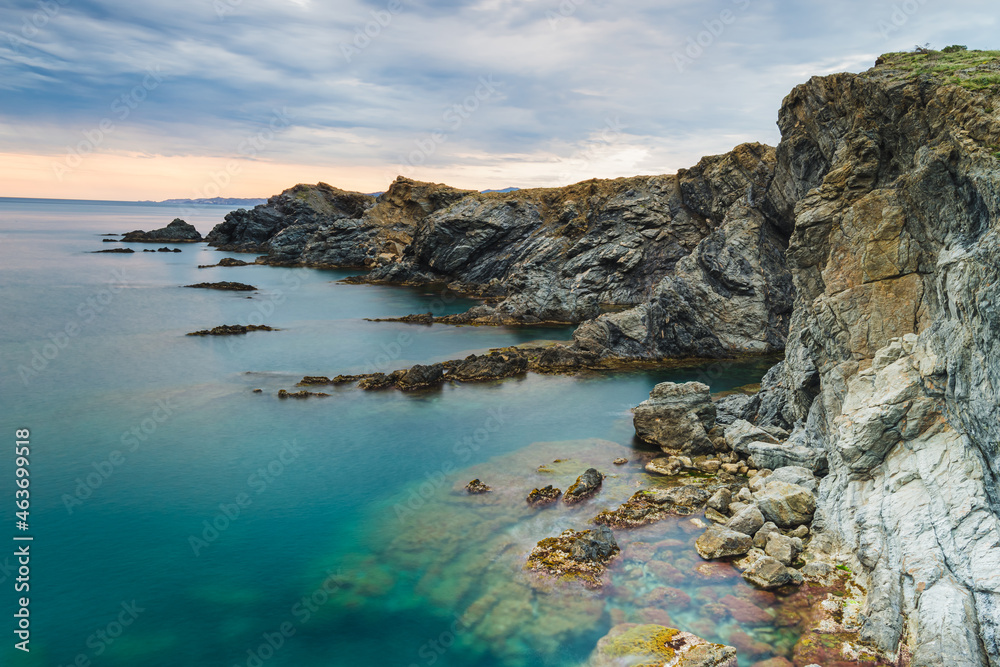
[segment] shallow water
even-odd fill
[[[730,594],[773,606],[728,573],[698,574],[689,518],[618,535],[624,549],[602,594],[550,587],[523,572],[524,557],[536,541],[568,527],[583,528],[590,516],[625,499],[644,478],[640,460],[651,455],[633,444],[630,413],[657,381],[701,379],[718,391],[760,380],[767,362],[664,371],[529,377],[408,394],[336,388],[328,398],[284,402],[274,395],[305,375],[390,370],[537,339],[569,339],[569,328],[429,327],[362,320],[431,310],[438,315],[462,311],[475,302],[432,290],[346,285],[336,281],[354,272],[257,267],[197,269],[228,255],[197,245],[179,245],[183,252],[123,255],[87,253],[110,247],[98,234],[160,227],[178,214],[164,207],[0,199],[0,382],[4,433],[32,429],[32,653],[26,657],[4,643],[2,664],[64,666],[83,656],[96,665],[281,665],[294,666],[429,665],[576,665],[614,622],[657,618],[656,606],[679,627],[722,641],[737,625],[704,601]],[[611,475],[599,497],[574,508],[527,509],[522,497],[542,481],[564,488],[590,464]],[[235,323],[264,323],[282,329],[234,338],[187,338],[188,331]],[[255,295],[184,289],[182,284],[231,279],[260,287]],[[739,627],[780,650],[791,638],[771,621]],[[496,493],[476,498],[454,491],[476,476],[496,487]],[[227,209],[208,208],[186,218],[205,234]],[[14,610],[10,576],[0,567],[0,611]],[[666,604],[658,585],[669,585],[693,598],[688,605]],[[1,467],[0,496],[13,495],[12,460]],[[115,627],[124,604],[137,611],[127,628]],[[556,458],[568,460],[545,474],[535,469]],[[634,461],[620,469],[609,464],[619,454]]]

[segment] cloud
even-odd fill
[[[791,87],[813,75],[868,68],[878,54],[926,42],[990,48],[996,10],[984,0],[959,0],[946,6],[915,0],[903,6],[892,2],[799,3],[788,0],[636,0],[627,4],[605,0],[347,0],[324,4],[309,0],[180,0],[170,3],[138,3],[122,0],[50,0],[6,3],[0,15],[0,136],[5,152],[55,162],[67,159],[107,119],[114,123],[86,162],[113,165],[99,196],[141,189],[119,165],[138,154],[165,160],[164,177],[146,184],[148,198],[182,196],[195,185],[176,164],[188,159],[192,165],[236,159],[275,179],[233,180],[226,195],[263,197],[293,184],[296,179],[319,180],[330,174],[366,174],[360,188],[371,192],[386,187],[382,175],[404,168],[419,178],[446,180],[464,187],[555,185],[575,179],[673,171],[746,140],[777,142],[776,112]],[[78,179],[58,179],[52,170],[35,170],[5,195],[84,196]],[[292,120],[250,156],[239,147],[268,128],[276,113],[286,113]],[[600,136],[610,121],[622,126],[612,141],[602,143]],[[140,90],[151,71],[163,79],[155,88]],[[12,166],[0,163],[0,174],[8,175]]]

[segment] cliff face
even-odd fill
[[[811,555],[840,554],[870,578],[863,636],[890,654],[907,645],[914,665],[957,666],[1000,665],[1000,412],[1000,159],[1000,98],[995,87],[978,85],[998,73],[997,61],[953,74],[952,83],[931,73],[914,73],[909,56],[894,56],[870,72],[814,78],[788,95],[779,116],[782,136],[771,197],[779,211],[794,211],[794,230],[786,253],[796,292],[785,362],[773,371],[748,415],[763,424],[796,425],[791,439],[826,456],[830,474],[822,480]]]
[[[759,144],[746,144],[725,155],[705,159],[696,167],[673,176],[652,176],[582,182],[568,187],[470,195],[427,218],[417,229],[400,262],[380,267],[366,278],[373,282],[455,282],[464,290],[493,298],[494,302],[469,313],[481,322],[579,321],[598,315],[603,306],[629,306],[645,301],[655,286],[722,225],[734,206],[746,209],[744,216],[764,216],[747,204],[747,194],[755,187],[764,192],[774,169],[773,149]],[[715,255],[723,254],[728,246],[725,231],[715,235]]]

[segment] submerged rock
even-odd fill
[[[577,479],[575,483],[568,488],[562,500],[567,504],[575,504],[592,496],[598,492],[602,485],[604,477],[599,471],[594,468],[589,468]]]
[[[266,325],[221,325],[210,329],[202,330],[185,334],[189,336],[217,336],[240,335],[255,331],[275,331],[279,330]],[[306,384],[304,381],[299,384]]]
[[[606,636],[600,639],[589,660],[588,667],[621,667],[625,665],[669,665],[673,667],[737,667],[737,651],[734,647],[711,643],[690,633],[659,625],[619,624],[612,628]]]
[[[691,454],[701,454],[714,452],[714,444],[707,434],[715,425],[716,410],[707,385],[696,382],[680,384],[667,382],[656,385],[650,394],[650,398],[635,408],[633,420],[637,436],[646,441],[660,445],[664,451]]]
[[[611,530],[602,525],[592,530],[577,531],[566,530],[560,536],[543,539],[536,545],[530,554],[526,565],[529,569],[568,579],[579,579],[589,588],[597,588],[602,585],[601,576],[606,568],[606,564],[618,554],[620,550]]]
[[[184,286],[190,288],[212,289],[226,291],[256,291],[258,288],[254,286],[237,282],[221,281],[223,282],[214,282],[210,283],[206,282],[189,285]]]
[[[636,527],[656,522],[671,516],[687,516],[705,506],[710,494],[707,490],[698,486],[687,485],[665,489],[649,489],[637,492],[625,503],[613,511],[605,510],[593,519],[596,523],[615,527]]]
[[[202,241],[202,236],[194,226],[178,218],[169,223],[166,227],[148,232],[137,230],[124,234],[121,240],[125,242],[172,243],[192,243]]]
[[[112,253],[130,254],[136,252],[130,248],[115,248],[105,249],[96,251],[92,251],[92,254]]]
[[[537,488],[529,492],[526,500],[529,505],[534,506],[546,505],[557,501],[562,494],[561,490],[550,485],[541,488]]]
[[[312,392],[305,390],[301,390],[297,392],[289,392],[286,390],[282,389],[277,393],[278,397],[283,399],[288,398],[303,399],[315,396],[316,397],[326,397],[330,394],[319,392]]]
[[[469,494],[482,494],[491,492],[492,488],[482,482],[477,478],[468,483],[465,488]]]

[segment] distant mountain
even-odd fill
[[[520,188],[512,187],[508,187],[508,188],[496,190],[483,190],[480,192],[487,193],[505,193],[509,192],[518,191]]]
[[[159,201],[145,200],[138,202],[148,204],[179,205],[214,205],[237,206],[255,206],[267,202],[266,198],[252,199],[216,197],[212,198],[186,199],[171,199]]]

